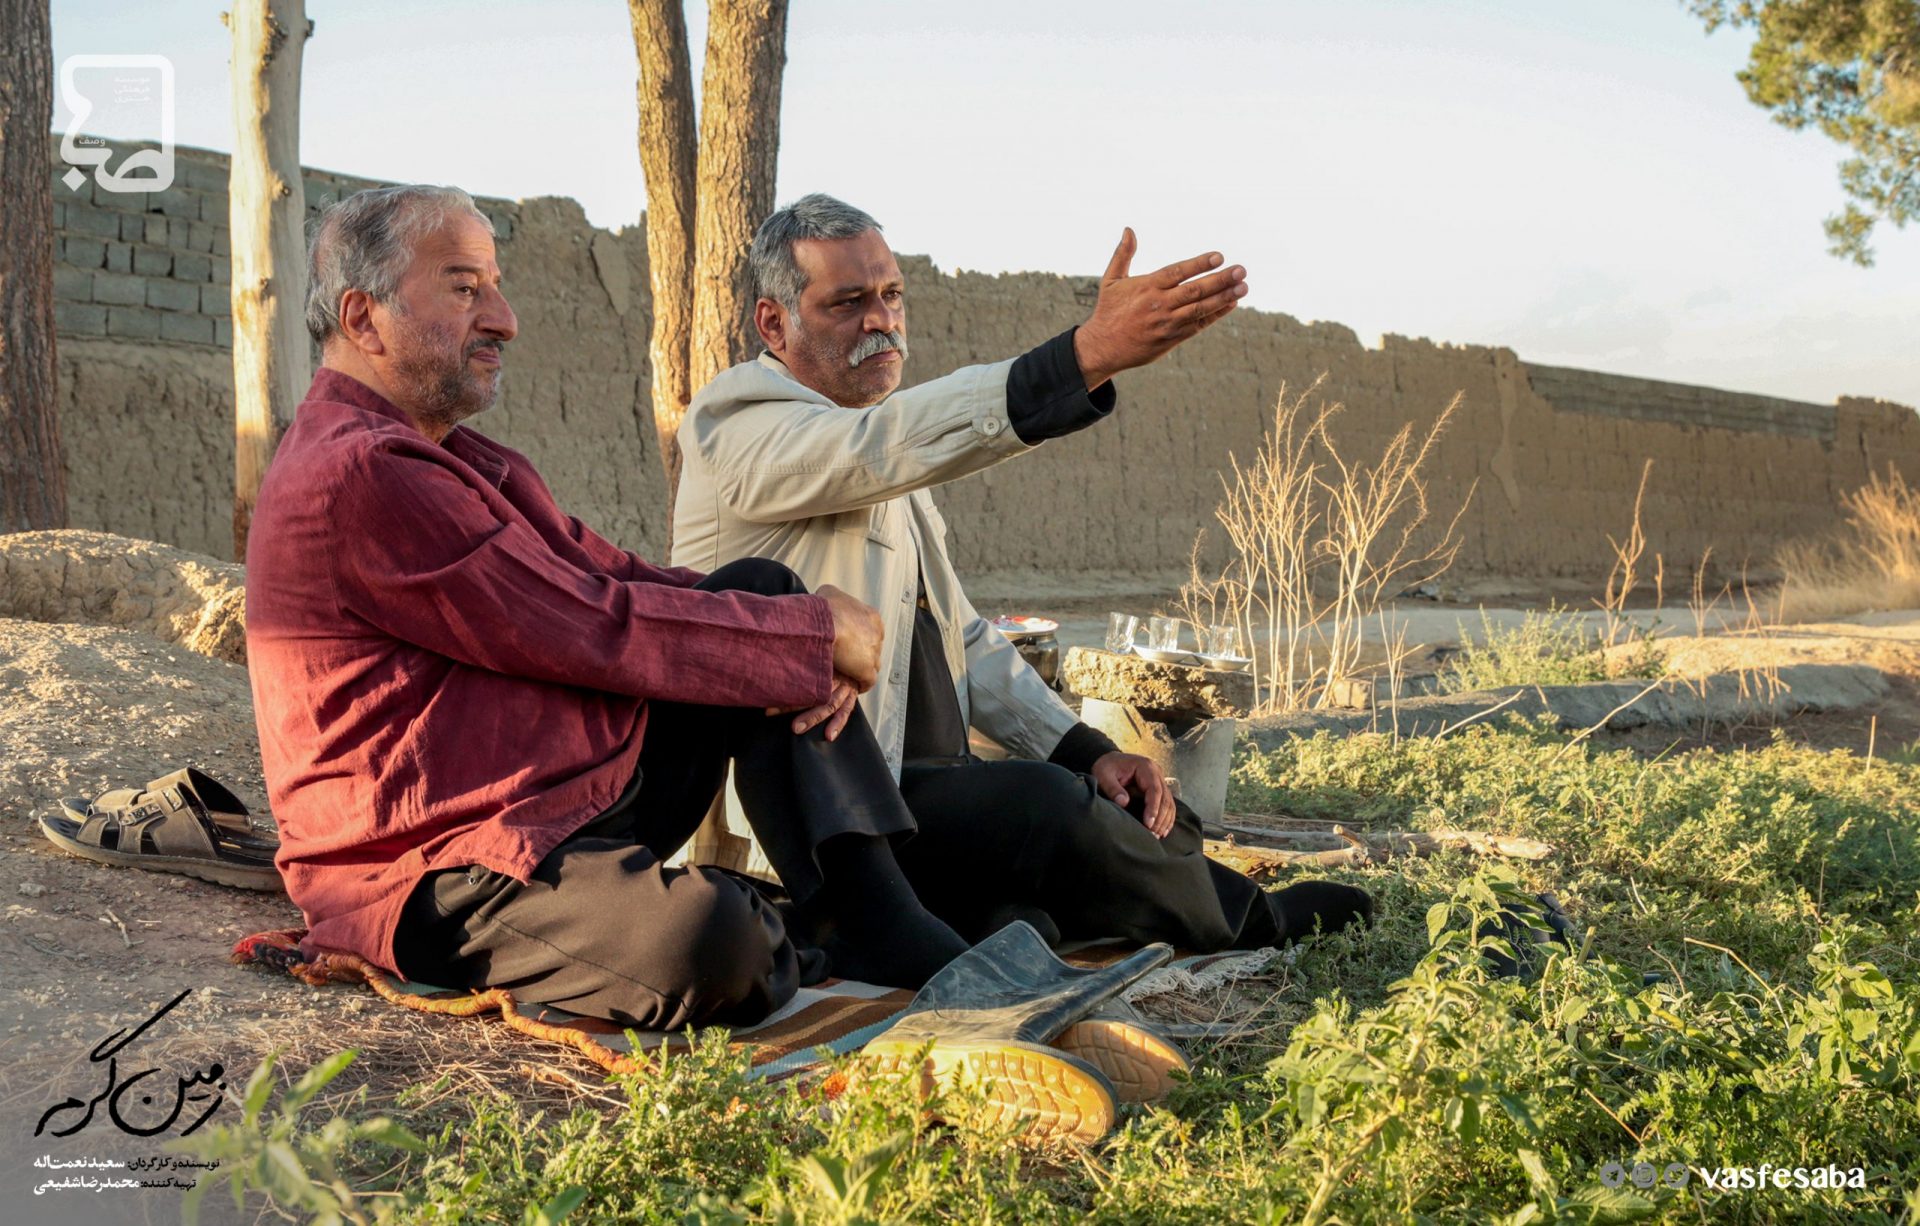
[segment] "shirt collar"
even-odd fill
[[[355,378],[332,368],[322,367],[316,373],[305,400],[339,403],[390,419],[418,432],[418,427],[405,412],[382,395]],[[486,444],[483,437],[463,426],[455,426],[441,443],[448,451],[473,468],[496,487],[501,486],[510,470],[507,460]]]

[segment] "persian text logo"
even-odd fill
[[[174,64],[161,55],[111,55],[81,54],[68,57],[61,62],[59,80],[61,103],[70,115],[61,144],[61,157],[71,168],[61,179],[70,189],[78,192],[88,178],[83,169],[93,167],[93,177],[101,190],[124,193],[163,191],[172,185],[175,168],[174,135]],[[159,148],[131,151],[115,169],[108,166],[114,150],[99,138],[83,135],[81,129],[91,119],[97,125],[152,130],[157,119]]]

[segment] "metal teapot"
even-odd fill
[[[1045,618],[1004,615],[993,619],[991,624],[1013,644],[1023,658],[1050,688],[1058,689],[1062,653],[1057,640],[1058,622]]]

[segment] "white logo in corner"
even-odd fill
[[[80,55],[68,56],[60,65],[59,83],[61,102],[71,115],[61,141],[61,157],[72,167],[61,180],[75,192],[86,182],[85,168],[93,167],[93,177],[103,190],[125,193],[161,191],[171,186],[175,174],[174,131],[174,65],[168,57],[157,55]],[[100,138],[81,134],[88,120],[117,129],[135,126],[150,131],[157,117],[160,148],[135,150],[127,155],[116,169],[107,167],[114,151]]]

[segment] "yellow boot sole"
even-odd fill
[[[923,1098],[936,1088],[980,1087],[991,1109],[989,1126],[1018,1128],[1026,1138],[1041,1141],[1070,1140],[1089,1145],[1107,1134],[1115,1124],[1116,1098],[1097,1071],[1069,1054],[1049,1047],[1008,1040],[936,1040],[929,1049],[924,1043],[880,1039],[870,1043],[862,1052],[871,1071],[881,1074],[918,1074]]]
[[[1190,1064],[1177,1046],[1151,1031],[1122,1020],[1087,1018],[1073,1025],[1054,1040],[1052,1045],[1093,1065],[1109,1079],[1118,1102],[1133,1104],[1158,1102],[1173,1088],[1173,1074],[1189,1072]]]

